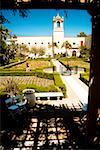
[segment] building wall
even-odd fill
[[[92,48],[91,47],[91,36],[87,36],[85,39],[85,44],[88,49]]]
[[[17,39],[16,43],[21,44],[23,44],[21,43],[27,44],[27,45],[31,51],[32,46],[40,47],[44,47],[46,51],[45,55],[48,56],[50,56],[51,55],[52,57],[52,37],[17,37]],[[79,48],[83,42],[83,45],[85,45],[85,38],[83,37],[65,37],[65,38],[60,40],[58,36],[56,39],[55,37],[55,41],[57,45],[57,47],[54,47],[54,53],[57,54],[63,54],[67,51],[66,50],[63,46],[63,49],[62,46],[63,42],[67,41],[71,44],[72,48],[70,49],[68,53],[70,57],[71,56],[72,56],[73,51],[76,51],[76,56],[79,56],[80,55],[79,50]],[[51,45],[51,47],[48,46]]]
[[[34,37],[34,36],[29,37],[21,36],[17,37],[16,43],[20,44],[24,43],[22,44],[27,44],[29,48],[30,51],[32,46],[40,47],[44,47],[46,51],[45,54],[45,56],[53,56],[53,54],[52,49],[54,50],[54,54],[62,54],[66,53],[66,49],[63,47],[62,49],[62,46],[63,42],[67,41],[71,44],[72,48],[69,50],[68,51],[68,55],[72,57],[73,51],[76,52],[76,56],[79,56],[80,54],[79,48],[81,45],[85,45],[85,37],[64,37],[64,18],[59,16],[59,13],[57,16],[53,17],[53,37],[51,36],[47,37],[49,36]],[[53,46],[55,47],[52,48],[52,44],[53,42],[56,43],[57,47]],[[59,26],[57,25],[58,21],[60,23]],[[50,46],[51,44],[51,48]]]

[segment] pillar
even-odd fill
[[[98,108],[100,108],[100,13],[99,8],[97,12],[97,9],[95,13],[92,12],[92,43],[91,48],[90,65],[90,75],[89,90],[88,105],[87,122],[87,133],[89,138],[91,138],[95,136],[96,132],[96,122],[97,118]]]

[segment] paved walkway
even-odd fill
[[[79,78],[79,74],[73,74],[75,75],[67,76],[62,76],[61,74],[61,77],[66,87],[67,91],[67,98],[63,99],[62,102],[62,103],[66,103],[69,107],[70,106],[73,104],[77,107],[80,102],[81,105],[81,103],[85,106],[88,102],[88,86],[83,83]],[[62,67],[64,71],[65,69],[65,67],[57,60],[53,59],[52,61],[53,63],[56,67],[56,71],[60,73],[61,73],[62,69],[61,71]]]

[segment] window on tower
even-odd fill
[[[57,23],[57,27],[60,27],[60,22],[58,21]]]

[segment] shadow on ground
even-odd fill
[[[17,114],[16,116],[12,117],[6,113],[5,113],[5,117],[3,117],[2,118],[2,125],[1,138],[2,146],[4,149],[11,150],[15,149],[15,148],[24,150],[28,149],[31,150],[35,150],[39,149],[44,150],[50,150],[48,149],[55,150],[65,150],[69,149],[73,150],[80,149],[93,149],[91,148],[97,149],[99,145],[97,143],[95,144],[93,143],[92,145],[87,142],[86,125],[86,112],[81,111],[77,112],[78,111],[73,111],[64,106],[65,105],[58,107],[56,106],[37,104],[32,108],[27,107],[27,111],[23,112],[23,114]],[[5,121],[4,119],[6,117]],[[3,115],[4,116],[4,112]]]

